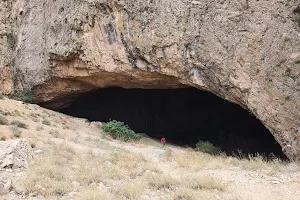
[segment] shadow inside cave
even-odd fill
[[[170,89],[133,89],[111,88],[107,88],[94,91],[81,96],[68,107],[61,110],[62,113],[77,117],[85,118],[91,121],[96,121],[107,122],[114,119],[127,123],[135,132],[144,133],[153,138],[159,139],[164,136],[168,142],[178,145],[194,147],[199,140],[208,141],[216,146],[220,147],[226,154],[232,155],[242,151],[244,155],[258,153],[262,155],[268,156],[272,155],[278,158],[287,159],[283,153],[280,146],[276,141],[273,136],[256,117],[238,105],[231,103],[220,98],[211,93],[192,88]]]

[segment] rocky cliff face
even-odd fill
[[[0,83],[5,84],[0,91],[8,93],[14,90],[33,90],[39,102],[47,102],[48,106],[60,106],[69,102],[82,93],[98,88],[113,86],[120,86],[126,88],[174,88],[190,86],[209,91],[223,98],[236,103],[252,112],[269,129],[291,159],[300,160],[300,26],[295,17],[299,10],[300,0],[280,0],[267,1],[247,0],[180,0],[176,1],[168,0],[161,1],[155,0],[42,0],[8,0],[0,2]]]

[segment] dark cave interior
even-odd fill
[[[125,122],[137,133],[144,133],[153,138],[158,139],[165,137],[169,143],[184,146],[189,146],[194,147],[199,140],[208,141],[219,147],[229,155],[242,151],[244,155],[257,153],[267,156],[272,155],[279,158],[286,158],[282,152],[281,148],[272,135],[256,117],[238,105],[231,103],[220,98],[211,93],[192,88],[170,89],[133,89],[111,88],[107,88],[94,91],[81,96],[68,107],[61,110],[61,112],[72,116],[88,119],[90,121],[96,121],[107,122],[114,119]]]

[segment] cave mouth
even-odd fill
[[[143,133],[153,138],[158,139],[165,137],[169,143],[184,146],[194,147],[199,140],[208,141],[214,145],[219,147],[228,155],[236,154],[241,152],[245,155],[258,153],[267,157],[271,156],[279,158],[286,159],[279,144],[276,141],[273,136],[256,117],[238,105],[231,103],[220,98],[209,92],[202,91],[195,88],[165,89],[134,89],[112,88],[107,88],[94,91],[81,96],[68,107],[61,110],[61,112],[72,116],[88,119],[90,121],[96,121],[107,122],[114,119],[115,120],[122,121],[129,125],[135,132]]]

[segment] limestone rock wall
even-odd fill
[[[12,21],[10,17],[10,16],[12,8],[12,2],[8,1],[1,1],[0,4],[0,93],[8,94],[12,92],[13,88],[13,81],[12,76],[11,67],[13,64],[12,56],[14,47],[14,41],[16,38],[16,36],[12,26],[11,27]]]
[[[4,37],[0,41],[1,64],[6,59],[13,62],[4,66],[9,66],[13,74],[14,89],[33,89],[39,102],[46,102],[52,106],[60,106],[73,100],[77,95],[100,87],[117,86],[128,88],[174,88],[190,86],[210,91],[224,99],[237,103],[254,114],[269,129],[291,159],[300,159],[300,41],[299,24],[294,18],[300,4],[299,0],[284,1],[280,0],[267,1],[245,0],[135,0],[10,0],[1,2],[6,7],[0,11],[1,23],[5,26],[4,31],[13,30],[15,41],[9,50],[3,43]],[[3,24],[3,19],[9,19]]]

